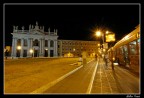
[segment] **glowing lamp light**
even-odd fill
[[[17,49],[20,50],[21,48],[21,46],[17,46]]]
[[[30,53],[33,53],[33,51],[34,50],[30,49]]]
[[[103,49],[104,52],[107,50]]]
[[[101,36],[101,32],[99,31],[97,31],[96,34],[96,36]]]
[[[115,58],[115,57],[112,58],[114,62]]]
[[[75,51],[75,48],[72,50]]]
[[[110,33],[108,32],[110,31],[106,31],[106,34]]]

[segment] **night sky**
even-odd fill
[[[58,29],[58,39],[75,40],[99,40],[94,36],[94,32],[96,28],[100,28],[114,32],[116,35],[116,40],[120,40],[123,36],[129,33],[138,25],[140,21],[139,12],[140,6],[137,4],[127,5],[121,4],[113,5],[115,4],[109,5],[98,5],[100,4],[92,5],[80,5],[76,4],[78,5],[5,5],[5,45],[11,45],[12,41],[12,36],[11,34],[13,30],[13,25],[19,26],[19,30],[23,25],[27,31],[29,27],[29,24],[35,25],[37,20],[39,26],[44,26],[46,32],[48,31],[48,27],[50,27],[52,32],[54,28]]]

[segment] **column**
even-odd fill
[[[32,49],[31,40],[31,38],[28,38],[27,40],[28,44],[27,55],[27,57],[32,57],[32,54],[30,53],[30,49]]]
[[[17,38],[15,38],[14,45],[14,57],[16,57],[17,49]]]
[[[48,57],[50,57],[50,39],[48,39]]]
[[[42,58],[44,55],[43,56],[44,53],[44,39],[42,39],[42,43],[41,54]]]
[[[21,41],[21,48],[20,57],[23,57],[23,50],[24,38],[22,38]]]
[[[16,54],[14,53],[15,47],[16,46],[15,43],[15,38],[13,38],[12,43],[12,48],[11,57],[16,57]]]
[[[39,48],[39,56],[41,56],[42,50],[42,39],[40,37],[39,41],[40,39],[40,42],[39,45],[40,43]]]
[[[44,55],[44,39],[41,39],[41,45],[40,50],[41,48],[40,56],[43,57]]]
[[[55,40],[54,43],[54,51],[56,58],[58,54],[57,49],[57,40]]]

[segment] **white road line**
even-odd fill
[[[65,78],[73,73],[79,69],[83,67],[83,65],[81,65],[81,66],[68,73],[54,81],[51,82],[37,89],[30,93],[31,94],[38,94],[42,93],[48,89],[49,88],[53,86],[57,83]]]
[[[98,63],[99,60],[98,60],[95,68],[91,79],[90,82],[90,84],[89,85],[86,93],[89,94],[91,93],[92,87],[94,80],[95,74],[97,69]]]
[[[88,63],[87,61],[87,64],[94,60],[93,58],[92,61],[91,59]]]
[[[73,64],[68,64],[71,65],[76,65],[78,63],[71,63]],[[92,61],[91,59],[88,63],[87,61],[87,64],[94,60],[93,58]]]
[[[78,63],[71,63],[73,64],[69,64],[72,65],[76,65]]]

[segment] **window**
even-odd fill
[[[54,47],[54,41],[52,39],[50,42],[50,47]]]
[[[140,54],[140,37],[137,41],[138,47],[138,54]]]
[[[24,46],[27,46],[27,41],[28,40],[24,39]]]
[[[33,46],[38,46],[39,45],[39,41],[37,39],[33,41]]]
[[[123,54],[123,50],[122,45],[119,50],[121,50],[118,52],[122,55]]]
[[[123,48],[123,52],[126,57],[128,56],[128,50],[127,45],[124,45]]]
[[[135,55],[136,53],[136,41],[131,42],[129,43],[130,53],[131,55]]]
[[[18,39],[17,42],[17,46],[20,46],[21,44],[21,39]]]
[[[48,40],[45,40],[45,47],[48,47]]]

